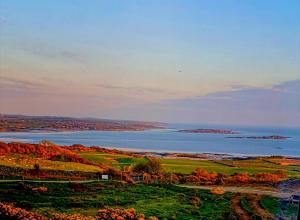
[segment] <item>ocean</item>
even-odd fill
[[[32,143],[36,143],[46,139],[60,145],[66,145],[81,144],[87,146],[98,146],[128,150],[162,152],[177,152],[200,153],[212,153],[227,154],[239,156],[263,156],[276,155],[300,157],[300,128],[263,127],[229,126],[203,125],[187,124],[170,124],[167,129],[162,129],[142,131],[87,131],[65,132],[6,132],[0,133],[0,141],[19,141]],[[189,133],[177,132],[181,129],[195,129],[198,128],[230,129],[241,133],[239,135],[233,134],[211,134]],[[268,135],[277,135],[290,137],[287,139],[276,140],[260,139],[246,139],[226,138],[232,136],[266,136]]]

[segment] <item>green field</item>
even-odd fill
[[[76,213],[80,213],[84,215],[95,215],[98,209],[105,206],[116,207],[134,207],[138,213],[144,213],[146,217],[151,216],[156,216],[160,219],[184,219],[188,220],[199,219],[219,219],[228,215],[231,210],[230,205],[230,201],[231,193],[226,193],[223,195],[212,195],[209,191],[188,189],[170,185],[163,186],[133,185],[123,184],[119,182],[102,182],[104,181],[86,184],[79,184],[78,191],[74,190],[70,184],[66,183],[45,183],[44,186],[48,187],[48,192],[40,193],[29,190],[21,189],[17,183],[0,183],[0,201],[5,202],[13,202],[16,206],[31,210],[38,211],[48,216],[53,212]],[[195,205],[190,202],[193,197],[200,197],[200,205]],[[36,183],[32,183],[31,186],[41,186],[41,184]]]
[[[91,183],[44,183],[32,182],[29,186],[27,182],[25,187],[20,183],[0,183],[0,201],[12,203],[17,207],[39,212],[49,217],[55,212],[66,213],[79,213],[86,216],[94,216],[99,208],[112,207],[135,208],[138,213],[143,213],[146,217],[155,216],[162,220],[171,220],[222,219],[227,219],[229,215],[235,215],[235,210],[232,206],[231,197],[237,194],[231,193],[226,193],[222,195],[212,195],[208,190],[191,189],[180,187],[173,185],[152,185],[134,184],[134,185],[113,181],[99,181]],[[275,215],[279,213],[280,202],[274,198],[265,196],[260,199],[260,204],[267,212]],[[251,216],[257,215],[257,211],[248,201],[248,196],[246,193],[241,199],[240,203],[242,208]],[[297,205],[287,206],[286,216],[295,216],[297,212]],[[48,188],[48,192],[34,192],[29,188],[43,186]],[[199,202],[195,204],[193,201],[196,197]]]
[[[279,170],[284,171],[288,174],[289,177],[296,177],[300,178],[300,165],[291,166],[286,166],[280,165],[273,163],[260,159],[236,160],[224,160],[220,161],[206,160],[198,160],[182,158],[162,158],[161,161],[163,167],[166,172],[172,172],[177,173],[188,174],[192,173],[195,169],[200,168],[206,169],[211,172],[213,171],[219,173],[232,174],[236,172],[246,172],[250,174],[265,173],[263,172],[270,173],[275,172]],[[103,163],[117,168],[121,168],[126,165],[130,165],[144,159],[142,158],[133,158],[129,156],[120,154],[113,154],[94,152],[80,152],[80,155],[86,158],[95,162]]]

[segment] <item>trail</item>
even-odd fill
[[[275,218],[274,216],[260,206],[260,202],[261,196],[249,195],[247,197],[249,202],[250,202],[251,205],[254,210],[254,212],[258,215],[263,219],[270,220],[274,220]]]
[[[236,195],[232,197],[231,200],[232,207],[234,211],[238,217],[238,219],[243,220],[250,220],[250,218],[247,212],[242,208],[240,204],[241,197],[240,195]]]

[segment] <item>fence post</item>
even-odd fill
[[[297,219],[300,220],[300,199],[298,202],[298,215]]]

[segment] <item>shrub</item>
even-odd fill
[[[199,181],[206,182],[215,182],[217,177],[217,173],[213,172],[209,173],[207,170],[201,169],[196,169],[193,174],[198,177]]]
[[[151,174],[159,174],[162,170],[162,168],[160,160],[156,158],[152,157],[146,157],[146,161],[142,161],[135,164],[133,168],[133,171],[136,172],[145,172]]]
[[[222,189],[217,187],[212,189],[211,188],[211,193],[215,195],[221,195],[225,193],[226,192]]]
[[[250,175],[249,177],[248,173],[235,173],[232,177],[233,182],[236,183],[246,183],[250,182]]]
[[[279,181],[280,180],[280,176],[278,174],[272,173],[259,173],[261,174],[257,174],[255,177],[257,182],[268,182],[275,183]]]
[[[95,220],[95,217],[89,216],[88,217],[82,216],[78,214],[66,214],[54,213],[51,219],[52,220]]]
[[[191,204],[195,206],[198,206],[200,203],[200,198],[196,196],[193,196],[192,198],[191,196],[190,203]]]
[[[96,220],[101,220],[105,219],[110,220],[144,220],[144,216],[142,215],[137,215],[135,209],[133,208],[126,209],[120,208],[115,208],[115,209],[106,207],[108,208],[99,209],[98,212],[96,216]]]
[[[0,201],[0,219],[15,220],[45,220],[47,219],[43,216],[37,213],[28,211],[24,209],[20,208],[16,208],[13,206],[9,204],[1,203]]]

